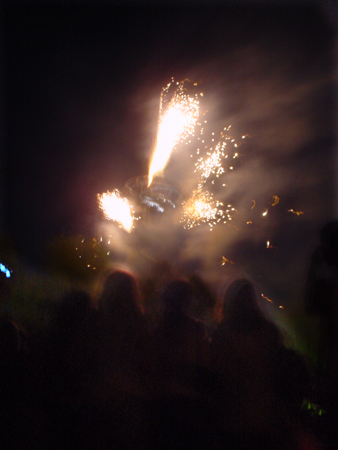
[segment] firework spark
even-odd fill
[[[301,211],[295,211],[292,209],[288,210],[288,212],[290,212],[299,216],[299,215],[303,215],[304,213]]]
[[[205,180],[209,178],[211,174],[216,175],[214,176],[218,177],[223,174],[225,170],[222,166],[222,162],[226,156],[224,150],[226,143],[223,141],[223,145],[219,142],[216,146],[214,151],[207,152],[208,157],[205,159],[201,158],[200,157],[195,165],[196,169],[195,171],[202,171],[201,178]]]
[[[148,185],[149,187],[153,179],[154,175],[162,171],[165,167],[168,161],[172,151],[179,142],[184,140],[188,136],[193,134],[196,123],[199,116],[199,106],[198,93],[193,96],[188,94],[184,87],[184,82],[176,83],[176,88],[170,100],[166,100],[175,83],[173,79],[162,92],[160,103],[160,107],[158,128],[156,142],[149,170],[149,178]]]
[[[207,191],[203,191],[202,188],[199,188],[194,191],[190,199],[182,203],[183,210],[181,220],[184,225],[184,228],[188,229],[200,224],[200,223],[205,222],[209,223],[210,227],[221,221],[224,217],[224,211],[219,207],[223,206],[223,203],[214,200],[212,194]]]
[[[273,208],[275,206],[279,203],[280,199],[277,195],[273,195],[274,202],[272,204]]]
[[[279,248],[274,246],[269,242],[271,241],[267,241],[266,248],[274,249],[278,249]]]
[[[223,168],[223,164],[228,157],[229,159],[229,155],[227,151],[227,146],[228,140],[236,149],[238,145],[233,137],[226,134],[222,131],[221,134],[221,139],[215,146],[211,146],[206,153],[206,157],[200,157],[197,161],[195,165],[195,172],[199,171],[201,174],[199,179],[200,183],[205,183],[208,178],[213,175],[218,178],[227,171]],[[232,160],[238,158],[239,155],[236,151],[232,156]],[[215,133],[212,131],[211,140],[212,144],[215,140]],[[233,170],[233,166],[229,165],[229,170]],[[229,131],[230,127],[224,129],[225,131]],[[197,155],[199,155],[200,149],[197,150]],[[203,134],[203,127],[201,130],[201,134]],[[227,186],[224,183],[223,186]],[[204,140],[201,141],[204,143]]]
[[[264,295],[263,294],[262,292],[261,295],[261,296],[268,301],[268,302],[273,303],[273,301]]]
[[[229,203],[225,211],[218,207],[224,204],[215,200],[209,186],[209,191],[203,190],[203,187],[208,180],[211,185],[215,185],[215,179],[220,177],[226,173],[225,164],[227,160],[238,159],[239,155],[236,150],[231,156],[228,151],[228,147],[238,147],[235,138],[225,133],[230,130],[231,126],[224,128],[220,135],[221,137],[218,142],[214,144],[216,137],[213,131],[209,137],[202,126],[200,130],[201,138],[197,138],[204,144],[206,144],[202,150],[203,155],[200,157],[201,149],[197,148],[196,153],[198,158],[196,163],[194,172],[198,174],[197,185],[197,189],[193,191],[191,198],[186,202],[183,203],[183,216],[181,222],[185,223],[185,228],[191,228],[205,221],[211,227],[220,222],[226,223],[225,218],[231,222],[234,212],[238,213]],[[233,166],[229,164],[228,169],[233,170]],[[222,187],[227,187],[227,183],[222,183]],[[208,123],[205,119],[204,123]]]
[[[221,265],[226,265],[224,264],[229,263],[233,265],[234,263],[233,261],[229,260],[223,256],[222,258]]]
[[[107,191],[106,193],[100,194],[97,196],[100,208],[103,212],[106,218],[106,219],[115,221],[121,225],[126,231],[130,232],[133,225],[133,218],[131,212],[131,206],[126,198],[122,198],[118,190],[116,189],[112,192]]]

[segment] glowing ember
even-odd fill
[[[199,106],[198,95],[191,96],[184,90],[184,82],[175,84],[178,86],[168,102],[169,90],[173,84],[173,79],[162,92],[160,104],[160,108],[158,128],[156,143],[149,171],[149,180],[148,185],[149,187],[153,179],[154,175],[162,171],[165,167],[174,148],[180,140],[184,140],[188,135],[192,135],[199,115]]]
[[[269,242],[271,241],[267,241],[266,248],[274,249],[278,249],[279,248],[274,246]]]
[[[273,303],[273,301],[264,295],[263,294],[262,292],[261,295],[261,296],[268,301],[268,302]]]
[[[275,206],[279,203],[280,199],[277,195],[273,195],[274,203],[273,201],[272,206]]]
[[[290,212],[299,216],[300,215],[305,214],[301,211],[295,211],[292,209],[288,210],[288,212]]]
[[[131,208],[127,199],[121,197],[119,192],[116,188],[112,193],[108,191],[102,194],[98,194],[98,200],[100,209],[102,210],[106,218],[106,219],[115,221],[119,223],[126,231],[130,232],[133,224],[133,218],[131,212]]]
[[[226,265],[224,264],[229,263],[233,265],[234,263],[233,261],[229,260],[223,256],[222,257],[221,265]]]

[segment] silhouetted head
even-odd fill
[[[181,280],[175,280],[168,285],[164,292],[163,297],[165,309],[165,312],[170,313],[187,313],[188,309],[191,304],[193,300],[193,290],[191,286],[187,281]]]
[[[208,310],[206,309],[212,310],[216,304],[216,300],[209,286],[200,276],[196,275],[192,275],[189,280],[193,288],[194,293],[196,298],[197,298],[198,304],[199,309],[204,310]]]
[[[264,320],[264,316],[258,306],[255,290],[251,282],[246,279],[237,279],[230,284],[227,289],[224,300],[224,313],[225,315],[224,320],[235,324],[240,327],[250,326],[258,320]]]
[[[6,360],[3,362],[7,362],[7,358],[13,356],[20,348],[20,342],[21,342],[19,329],[15,322],[9,319],[3,318],[0,322],[0,354],[2,359]]]
[[[332,221],[323,227],[321,231],[321,242],[325,260],[330,265],[334,265],[338,267],[338,221]]]
[[[137,283],[134,277],[130,273],[118,270],[112,273],[108,276],[104,285],[103,292],[99,304],[100,308],[104,314],[110,316],[111,314],[124,316],[138,311],[140,304],[140,295]]]

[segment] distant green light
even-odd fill
[[[315,415],[322,416],[326,411],[320,407],[320,405],[311,402],[307,399],[304,399],[302,405],[301,404],[302,409],[306,409],[311,415]]]

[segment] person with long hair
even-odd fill
[[[276,326],[264,316],[258,305],[255,290],[251,282],[245,279],[237,279],[230,284],[226,292],[224,300],[224,318],[214,335],[211,348],[211,366],[214,377],[214,387],[211,394],[212,400],[218,412],[217,417],[225,438],[232,442],[233,448],[237,449],[293,449],[292,432],[289,428],[287,412],[278,392],[276,381],[276,365],[283,346],[282,335]]]

